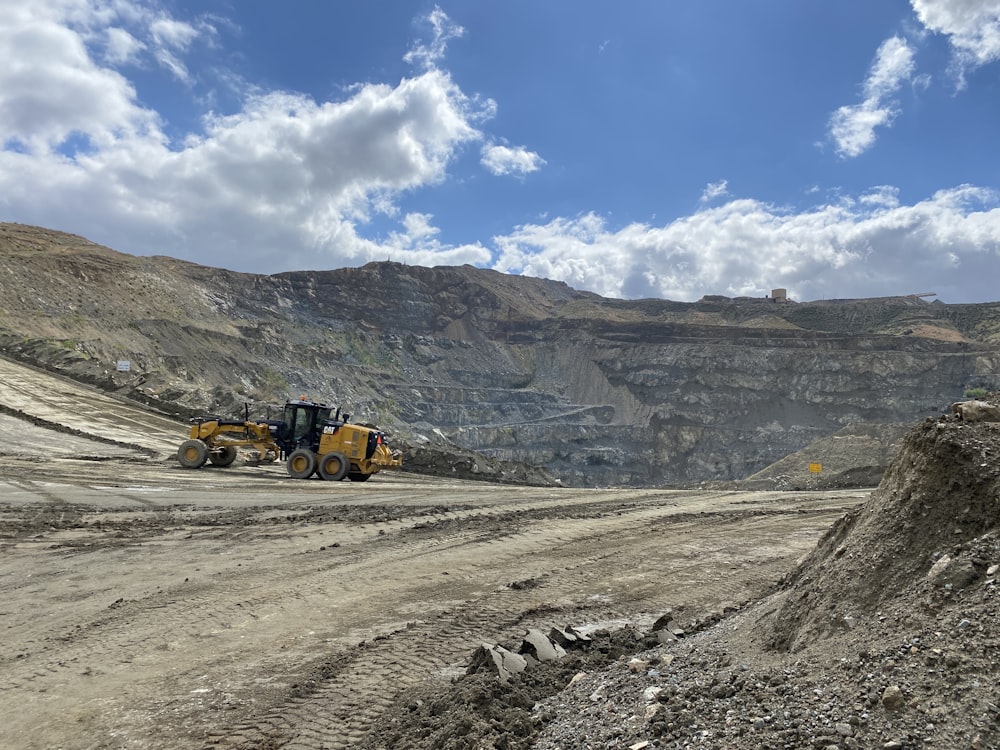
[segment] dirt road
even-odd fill
[[[364,484],[290,480],[280,465],[183,470],[168,457],[174,423],[67,382],[3,362],[0,366],[0,438],[0,716],[0,748],[344,748],[359,743],[401,693],[422,681],[460,672],[479,643],[516,642],[527,628],[633,621],[649,623],[667,608],[688,619],[755,596],[785,573],[839,515],[865,498],[865,492],[784,493],[526,488],[427,479],[404,473],[383,473]],[[95,442],[86,435],[102,434],[115,442]],[[54,422],[76,433],[53,431]]]

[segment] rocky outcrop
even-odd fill
[[[163,258],[127,256],[67,234],[4,223],[0,227],[0,349],[5,353],[123,393],[182,416],[198,412],[242,414],[245,404],[262,416],[286,398],[301,395],[343,405],[358,419],[384,426],[414,446],[433,431],[489,460],[542,466],[569,485],[653,485],[743,478],[851,425],[902,422],[944,411],[969,388],[1000,388],[1000,304],[946,305],[911,297],[802,303],[709,297],[694,303],[610,300],[548,280],[511,276],[468,266],[425,268],[386,262],[347,269],[266,276],[243,274]]]

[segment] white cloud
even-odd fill
[[[136,62],[145,45],[123,28],[112,27],[106,30],[105,61],[112,66],[116,66]]]
[[[167,17],[160,17],[151,23],[150,28],[153,40],[160,46],[172,48],[181,51],[186,50],[199,33],[192,24]]]
[[[795,299],[814,299],[898,295],[934,291],[950,302],[995,298],[995,268],[1000,258],[1000,198],[989,190],[968,186],[938,192],[929,199],[910,206],[899,205],[894,187],[879,186],[857,199],[822,205],[795,214],[754,200],[735,200],[721,206],[705,209],[661,227],[636,223],[612,232],[596,214],[520,227],[509,235],[493,238],[500,254],[493,265],[496,270],[552,278],[611,297],[659,297],[692,301],[706,294],[762,297],[775,287],[786,287]]]
[[[387,241],[369,248],[371,254],[380,253],[382,257],[392,260],[404,260],[409,263],[429,266],[467,263],[481,265],[489,262],[491,255],[488,249],[479,244],[456,246],[446,246],[437,239],[440,230],[432,224],[432,215],[422,213],[410,213],[405,216],[401,222],[405,231],[391,233]]]
[[[705,203],[710,202],[721,197],[728,195],[728,181],[724,179],[717,182],[708,184],[704,190],[700,198],[700,202]]]
[[[75,221],[85,228],[92,212],[121,227],[132,251],[153,250],[182,257],[211,249],[215,256],[194,258],[203,262],[222,265],[233,255],[243,268],[265,270],[279,253],[283,268],[338,264],[380,256],[375,246],[356,237],[355,224],[369,220],[374,212],[393,212],[391,194],[442,180],[447,163],[461,143],[480,137],[464,118],[465,99],[446,74],[436,70],[394,86],[364,85],[345,101],[319,104],[303,96],[275,93],[251,99],[239,114],[208,118],[203,136],[189,138],[183,149],[174,152],[156,140],[132,138],[72,162],[61,159],[40,160],[9,152],[0,154],[0,192],[19,213],[32,212],[31,197],[45,191],[63,223],[78,208]]]
[[[481,162],[492,174],[499,176],[514,174],[525,174],[536,171],[546,163],[538,154],[523,147],[517,147],[513,148],[505,145],[491,144],[482,147]]]
[[[189,72],[181,57],[189,48],[193,40],[199,36],[199,31],[191,24],[166,17],[161,17],[152,21],[149,28],[153,43],[155,57],[160,64],[182,82],[189,83],[191,79]]]
[[[40,154],[58,145],[74,134],[85,135],[95,146],[108,145],[124,135],[143,133],[156,137],[157,116],[136,103],[136,93],[130,82],[114,70],[97,64],[90,57],[82,34],[67,25],[51,8],[37,4],[6,3],[0,9],[5,16],[0,28],[0,59],[7,61],[0,69],[0,145],[14,143],[25,150]]]
[[[865,99],[874,99],[881,100],[894,93],[900,88],[902,82],[910,78],[914,69],[913,50],[907,42],[899,37],[892,37],[884,42],[877,51],[876,58],[864,86]]]
[[[424,70],[429,70],[435,68],[440,60],[444,57],[449,41],[464,35],[464,28],[454,23],[439,6],[436,5],[424,21],[431,27],[431,39],[416,43],[404,57],[405,61]]]
[[[274,92],[251,96],[235,114],[207,114],[201,132],[187,134],[180,143],[167,142],[155,113],[142,107],[130,82],[107,64],[111,59],[122,60],[137,49],[122,34],[108,34],[124,19],[107,6],[102,13],[83,14],[84,4],[67,1],[64,16],[33,4],[16,5],[0,30],[0,57],[27,61],[23,65],[0,67],[0,215],[56,228],[64,227],[128,252],[168,254],[209,264],[262,272],[341,265],[383,257],[386,247],[359,236],[358,226],[380,215],[396,216],[395,198],[402,192],[443,181],[449,163],[463,144],[482,140],[482,134],[472,123],[486,117],[494,103],[465,96],[447,73],[433,67],[395,85],[356,85],[342,101],[318,102],[301,94]],[[410,213],[386,246],[398,259],[414,263],[455,262],[484,263],[490,253],[478,245],[444,247],[427,217]],[[128,23],[147,30],[147,43],[180,52],[203,32],[189,24],[168,22],[152,8],[132,3]],[[104,64],[94,61],[86,40],[97,40]],[[438,12],[433,20],[447,37],[448,18]],[[122,54],[110,55],[108,40],[112,39]],[[90,145],[84,149],[75,145],[80,138]]]
[[[875,144],[877,128],[890,126],[899,113],[899,106],[894,97],[904,82],[909,81],[917,88],[926,89],[931,81],[928,74],[915,74],[914,47],[898,35],[881,44],[863,88],[862,103],[839,107],[830,118],[828,131],[840,156],[846,158],[859,156]],[[954,67],[960,87],[964,87],[966,71],[1000,59],[1000,0],[911,0],[911,5],[921,25],[928,31],[946,36],[954,52]]]
[[[899,189],[893,186],[881,185],[873,188],[867,193],[861,195],[858,199],[860,203],[870,206],[889,208],[895,207],[899,205]]]
[[[968,69],[978,67],[1000,59],[1000,0],[911,0],[911,4],[919,20],[927,30],[947,36],[955,52],[960,76]]]
[[[433,215],[417,212],[406,214],[402,222],[406,230],[403,236],[407,241],[420,241],[432,238],[438,235],[440,230],[432,225]]]
[[[25,3],[14,0],[0,0],[0,58],[9,62],[0,67],[0,144],[14,144],[33,153],[57,148],[71,138],[86,139],[88,148],[100,148],[137,134],[159,138],[159,115],[139,104],[134,85],[117,70],[119,66],[139,64],[146,53],[180,80],[190,80],[182,57],[196,39],[214,35],[214,28],[203,20],[194,25],[171,18],[152,4],[119,2],[115,0],[53,0],[43,3]]]
[[[872,107],[866,103],[861,105],[846,105],[837,109],[830,121],[830,135],[835,140],[837,153],[843,157],[856,157],[868,150],[876,142],[875,128],[891,123],[895,113],[890,108]]]
[[[898,108],[892,98],[904,82],[912,76],[914,69],[914,51],[906,41],[897,36],[887,40],[880,46],[863,87],[864,100],[859,104],[841,106],[832,116],[829,125],[829,132],[835,143],[838,154],[844,157],[856,157],[871,147],[876,139],[875,128],[889,125],[898,113]]]
[[[662,226],[638,223],[614,230],[597,214],[539,220],[484,244],[447,245],[429,213],[401,211],[399,195],[444,181],[457,153],[482,142],[481,161],[494,174],[528,174],[546,163],[535,151],[486,138],[478,126],[496,112],[496,102],[467,95],[438,64],[448,41],[461,33],[437,7],[429,19],[434,39],[411,50],[407,58],[423,68],[394,85],[357,84],[338,101],[321,101],[293,92],[259,92],[232,111],[206,114],[199,130],[170,143],[158,114],[144,107],[132,83],[114,67],[127,64],[153,65],[157,49],[169,49],[183,67],[185,49],[213,34],[204,22],[152,25],[167,18],[153,4],[71,0],[30,3],[0,0],[0,58],[24,63],[0,66],[0,218],[67,229],[127,252],[166,254],[211,265],[261,272],[340,266],[386,258],[424,265],[469,263],[557,279],[611,296],[695,299],[707,293],[762,295],[780,285],[800,299],[938,291],[950,301],[995,298],[994,271],[1000,254],[1000,209],[995,195],[973,186],[944,191],[913,205],[901,205],[897,188],[881,185],[850,198],[794,213],[752,199],[707,206],[729,195],[725,179],[705,186],[702,210]],[[892,120],[892,95],[912,71],[912,52],[902,39],[884,43],[865,83],[862,112],[844,118],[843,149],[863,151],[876,128]],[[367,222],[396,223],[379,241],[365,238]]]

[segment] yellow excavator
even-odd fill
[[[235,461],[240,447],[256,452],[258,461],[269,462],[284,458],[288,475],[295,479],[305,479],[315,474],[325,480],[338,481],[346,478],[362,483],[383,469],[399,468],[402,464],[401,452],[389,448],[384,432],[374,427],[351,423],[349,416],[324,404],[310,401],[303,397],[296,401],[288,401],[284,406],[281,420],[250,421],[248,414],[244,420],[224,420],[217,417],[199,417],[192,419],[190,437],[180,445],[177,455],[179,463],[186,468],[200,468],[208,462],[221,467],[229,466]]]

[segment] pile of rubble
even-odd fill
[[[1000,748],[1000,497],[1000,398],[957,406],[952,415],[927,420],[911,429],[881,484],[865,503],[841,518],[771,597],[742,609],[681,627],[662,617],[650,633],[633,629],[584,633],[568,628],[529,632],[518,649],[486,644],[478,650],[467,673],[444,690],[416,691],[366,747],[569,750],[683,748],[851,750],[855,748],[994,750]]]
[[[1000,401],[957,404],[953,415],[927,420],[911,429],[896,460],[867,502],[841,519],[773,596],[674,645],[653,649],[638,657],[650,666],[636,671],[626,662],[586,677],[536,708],[537,715],[554,717],[544,727],[535,748],[661,747],[776,748],[938,748],[980,750],[1000,747],[1000,594],[996,582],[1000,563]]]
[[[458,479],[533,486],[557,486],[561,483],[545,468],[517,462],[505,461],[463,448],[440,435],[434,435],[433,440],[421,434],[410,434],[405,437],[393,437],[392,444],[402,446],[404,470],[425,475]]]

